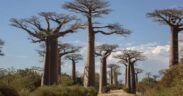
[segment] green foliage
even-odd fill
[[[41,87],[36,90],[32,93],[31,94],[30,96],[97,96],[97,91],[93,88],[87,88],[87,89],[83,87],[79,86],[44,86],[42,87]]]
[[[5,85],[0,85],[0,96],[19,96],[18,92],[12,87]]]
[[[0,83],[0,84],[7,85],[10,87],[11,87],[17,91],[21,96],[28,96],[29,93],[39,87],[41,83],[41,77],[38,73],[34,72],[30,69],[23,69],[25,70],[20,70],[14,71],[10,70],[7,72],[5,74],[2,78],[1,76]]]
[[[73,80],[72,79],[70,75],[69,77],[69,75],[65,73],[61,75],[61,77],[58,82],[60,84],[70,86],[73,84]]]

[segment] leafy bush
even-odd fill
[[[5,85],[0,85],[0,96],[19,96],[18,92],[12,87]]]
[[[64,73],[60,75],[62,76],[59,77],[59,79],[58,83],[66,86],[71,86],[73,84],[73,80],[72,80],[71,76],[67,75],[69,74]]]
[[[93,88],[87,88],[87,89],[83,87],[79,86],[45,86],[38,88],[38,89],[33,92],[32,92],[30,96],[97,96],[97,91]]]
[[[14,89],[22,96],[28,96],[29,93],[39,87],[41,83],[41,77],[38,73],[34,72],[30,69],[25,69],[23,70],[22,69],[15,71],[11,71],[11,70],[6,73],[5,74],[0,80],[0,84],[7,85],[10,87],[10,86]]]

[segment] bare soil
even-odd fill
[[[97,96],[136,96],[133,94],[129,94],[125,92],[122,90],[113,90],[108,93],[104,94],[100,94]]]

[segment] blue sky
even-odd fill
[[[151,56],[146,61],[139,64],[139,67],[143,68],[146,72],[149,71],[156,73],[160,69],[167,68],[168,64],[168,53],[167,49],[169,42],[169,27],[167,26],[161,25],[146,16],[146,13],[158,9],[180,7],[182,7],[183,1],[181,0],[106,0],[109,1],[111,6],[109,8],[113,10],[109,15],[103,16],[103,18],[96,19],[104,24],[111,23],[119,23],[125,27],[125,28],[129,29],[133,32],[130,36],[126,37],[122,37],[114,35],[110,36],[104,36],[99,34],[96,36],[96,40],[97,44],[107,43],[111,43],[118,44],[124,48],[128,48],[128,47],[142,50],[143,51],[147,51],[147,56]],[[0,38],[5,41],[5,45],[3,50],[6,56],[0,57],[0,68],[8,68],[12,67],[19,68],[24,68],[34,66],[43,66],[40,61],[39,57],[35,50],[37,50],[39,44],[34,44],[28,39],[28,34],[21,30],[15,28],[10,25],[9,18],[29,18],[30,16],[37,15],[37,13],[47,11],[53,11],[58,13],[62,13],[72,15],[76,15],[61,8],[62,4],[67,1],[72,1],[70,0],[1,0],[0,7]],[[67,37],[61,38],[59,39],[63,42],[73,43],[76,45],[80,45],[82,46],[86,44],[86,31],[81,31],[76,33],[67,35]],[[82,70],[83,65],[84,61],[83,61],[78,64],[78,70]],[[65,67],[63,68],[64,72],[71,72]],[[82,51],[84,53],[85,48],[83,48]],[[82,17],[79,14],[78,17]],[[70,63],[69,61],[65,63]],[[160,64],[163,62],[165,64]]]

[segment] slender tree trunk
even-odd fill
[[[88,18],[88,36],[87,36],[88,38],[87,45],[88,43],[87,48],[87,52],[86,57],[87,55],[86,62],[84,72],[84,87],[88,87],[96,85],[95,84],[95,60],[94,55],[95,57],[94,51],[95,47],[94,49],[95,42],[94,44],[95,39],[95,35],[93,31],[92,22],[91,14]]]
[[[178,64],[179,60],[179,54],[178,41],[178,30],[177,29],[172,27],[171,29],[170,40],[170,58],[169,56],[170,60],[169,58],[169,64],[170,66]]]
[[[136,94],[136,84],[135,73],[134,64],[131,64],[131,83],[132,93]]]
[[[76,84],[76,64],[74,60],[72,60],[72,75],[73,83]]]
[[[106,65],[106,58],[104,57],[102,57],[101,60],[100,72],[100,76],[99,87],[99,93],[103,93],[104,92],[104,88],[107,84],[107,75],[106,77],[107,73],[106,75],[107,71],[106,68],[107,70]]]
[[[43,83],[41,84],[46,85],[52,85],[57,83],[58,77],[58,47],[57,49],[58,45],[57,38],[56,38],[52,36],[48,37],[47,36],[46,45],[46,52],[45,63],[44,68]]]

